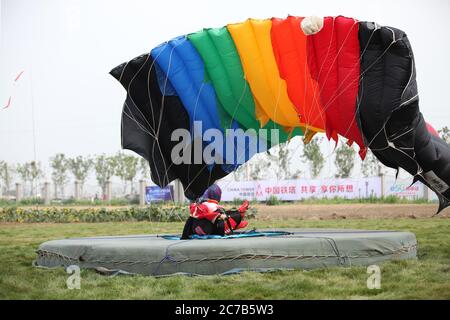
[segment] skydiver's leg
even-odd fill
[[[193,227],[194,218],[190,217],[189,217],[186,222],[182,233],[181,240],[186,240],[190,238],[190,237],[193,233],[192,230],[193,230],[192,226]]]
[[[215,231],[215,227],[213,223],[206,219],[194,219],[193,226],[192,230],[194,235],[195,234],[201,236],[216,234],[213,232]]]
[[[225,232],[226,234],[230,234],[235,230],[244,228],[248,226],[248,222],[244,220],[245,214],[245,212],[241,212],[236,210],[230,210],[225,213],[229,216],[228,217],[227,221],[225,221]]]

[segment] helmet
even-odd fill
[[[221,199],[222,191],[220,187],[216,184],[213,184],[206,190],[202,197],[202,198],[207,199],[215,200],[219,202]]]

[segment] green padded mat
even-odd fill
[[[310,269],[337,266],[370,265],[393,259],[415,259],[417,255],[417,241],[415,235],[409,232],[332,229],[279,229],[257,231],[270,233],[245,237],[210,239],[179,240],[173,235],[143,235],[65,239],[49,241],[40,245],[37,251],[36,266],[49,268],[74,265],[84,268],[91,268],[110,272],[140,274],[158,276],[177,274],[189,274],[202,275],[225,274],[249,270],[262,271],[285,269]]]

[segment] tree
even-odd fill
[[[145,158],[141,157],[139,159],[139,166],[138,164],[140,174],[141,174],[142,179],[146,180],[147,179],[151,176],[150,167],[148,162]]]
[[[267,154],[262,153],[254,156],[251,160],[240,166],[237,170],[233,171],[233,177],[235,181],[258,180],[264,179],[268,172],[268,170],[272,165],[271,161],[267,158]]]
[[[310,171],[312,178],[316,178],[320,173],[323,168],[325,163],[325,159],[321,151],[320,147],[320,143],[322,140],[322,138],[313,138],[308,144],[304,145],[303,153],[302,158],[309,163]]]
[[[80,187],[81,195],[83,192],[83,187],[91,169],[93,165],[93,160],[88,157],[84,158],[82,156],[78,156],[75,158],[71,158],[67,160],[68,166],[69,169],[74,176],[76,180],[80,183]]]
[[[68,162],[64,154],[59,153],[54,156],[55,157],[50,158],[50,165],[52,169],[52,180],[54,185],[55,191],[55,198],[58,198],[58,191],[59,189],[61,198],[64,198],[64,192],[65,186],[68,182]]]
[[[248,169],[249,171],[249,175],[250,179],[254,181],[263,179],[266,175],[268,170],[271,166],[271,162],[267,159],[267,155],[263,153],[256,156],[257,157],[254,162],[248,163],[249,167]]]
[[[114,157],[116,166],[115,167],[115,175],[119,177],[123,181],[124,185],[124,194],[126,194],[127,182],[129,182],[131,186],[130,194],[134,194],[134,186],[133,182],[137,174],[138,170],[139,159],[134,156],[128,155],[120,152]]]
[[[270,150],[271,151],[266,153],[269,159],[274,165],[268,165],[274,169],[276,177],[280,180],[287,179],[294,179],[298,178],[301,174],[301,170],[291,171],[290,164],[292,159],[292,155],[289,148],[289,144],[290,143],[286,142],[275,147]]]
[[[353,147],[346,144],[342,142],[341,146],[336,149],[335,164],[337,169],[336,178],[347,178],[349,177],[354,166],[355,158],[355,151]]]
[[[250,162],[247,162],[240,166],[235,170],[232,172],[234,181],[244,181],[248,179],[248,173],[250,169]]]
[[[32,161],[29,164],[30,171],[31,187],[31,191],[32,195],[35,195],[37,193],[35,192],[37,189],[37,183],[40,178],[44,177],[44,173],[41,167],[41,163],[40,162]]]
[[[0,163],[0,178],[2,186],[3,192],[4,193],[6,194],[10,189],[13,175],[13,168],[5,161],[1,160]]]
[[[383,166],[382,164],[375,156],[369,149],[367,152],[366,158],[362,161],[361,167],[361,171],[365,177],[374,176],[381,176],[383,173]]]
[[[16,168],[16,172],[17,172],[21,180],[24,187],[26,186],[27,182],[31,181],[30,180],[30,165],[29,163],[25,163],[23,164],[17,164]]]
[[[111,178],[114,175],[116,163],[114,157],[108,156],[103,154],[96,157],[94,161],[94,167],[96,174],[96,178],[98,183],[102,190],[103,195],[107,194],[106,193],[106,184]]]
[[[441,138],[450,146],[450,129],[446,126],[439,130],[438,129],[438,134],[439,132]]]

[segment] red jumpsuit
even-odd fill
[[[247,227],[248,222],[243,220],[245,216],[245,213],[248,208],[248,201],[245,201],[237,211],[227,211],[215,200],[209,199],[200,203],[192,203],[190,206],[190,217],[186,223],[182,238],[186,238],[193,234],[202,235],[210,235],[214,234],[219,235],[226,235],[230,234],[235,230]],[[221,215],[226,215],[226,220],[222,219]]]

